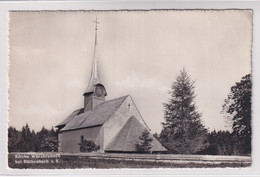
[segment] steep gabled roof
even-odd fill
[[[95,126],[102,125],[112,116],[123,102],[127,96],[123,96],[116,99],[104,102],[97,106],[92,110],[85,112],[80,112],[82,109],[74,111],[72,114],[61,123],[58,125],[64,124],[65,122],[66,126],[60,130],[62,131],[66,131],[70,130],[83,128]]]
[[[145,130],[147,130],[136,118],[132,116],[132,117],[128,119],[128,120],[122,128],[118,133],[107,146],[105,149],[105,151],[110,152],[108,151],[125,152],[135,152],[136,150],[136,144],[139,144],[141,141],[139,137],[140,137]],[[152,145],[151,151],[167,151],[155,137],[150,133],[149,135],[153,140],[151,143],[151,147]]]

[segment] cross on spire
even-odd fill
[[[97,24],[99,24],[98,19],[97,21],[97,16],[95,21],[92,22],[96,23],[95,28],[95,47],[97,44]]]
[[[97,30],[97,24],[99,24],[98,20],[97,22],[97,16],[95,21],[92,22],[96,23],[95,30]]]

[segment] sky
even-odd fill
[[[109,100],[126,95],[131,95],[142,116],[152,131],[160,133],[162,126],[164,105],[170,98],[169,91],[179,72],[184,66],[188,73],[195,82],[196,104],[198,111],[202,113],[202,123],[210,130],[224,130],[229,129],[221,111],[231,87],[245,75],[251,72],[252,15],[250,10],[158,10],[156,11],[46,11],[24,12],[10,12],[9,17],[9,125],[19,129],[27,123],[36,131],[40,130],[43,126],[50,128],[58,124],[75,110],[83,107],[84,100],[83,95],[89,81],[93,56],[95,33],[95,25],[94,21],[97,17],[99,22],[98,29],[98,68],[101,78],[108,94],[105,100]]]

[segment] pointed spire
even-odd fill
[[[98,65],[97,62],[97,25],[99,22],[98,23],[97,19],[96,17],[96,21],[92,21],[96,23],[95,30],[95,40],[94,51],[93,60],[92,69],[90,83],[92,82],[93,85],[94,83],[94,85],[99,83],[100,82],[98,70],[97,65]]]
[[[95,21],[92,21],[96,23],[95,30],[95,47],[97,44],[97,24],[99,24],[98,20],[97,22],[97,16]]]
[[[98,70],[97,55],[97,23],[98,25],[97,17],[95,21],[92,21],[96,23],[95,30],[95,40],[94,51],[92,67],[91,75],[87,89],[84,94],[90,93],[94,91],[95,87],[95,85],[100,84],[101,82],[99,76]]]

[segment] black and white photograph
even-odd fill
[[[254,12],[251,8],[237,9],[188,9],[108,10],[18,10],[8,11],[8,136],[7,141],[8,169],[143,169],[218,168],[247,169],[252,167],[252,132],[254,131],[252,123],[252,88],[254,77],[252,77],[252,55],[254,26],[253,21]]]

